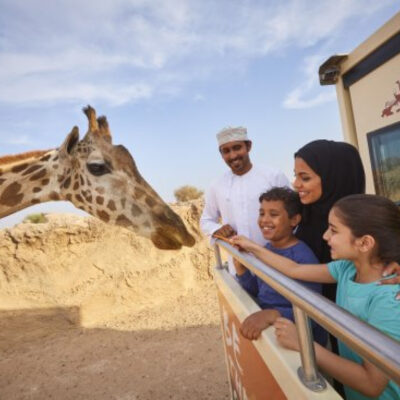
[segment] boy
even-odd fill
[[[293,231],[300,221],[302,207],[297,193],[286,187],[275,187],[261,195],[259,199],[260,205],[258,223],[264,238],[269,241],[266,246],[269,250],[303,264],[318,264],[318,260],[312,251],[306,244],[295,237]],[[254,340],[258,338],[263,330],[274,323],[277,318],[282,316],[294,320],[292,306],[290,302],[258,277],[250,273],[247,268],[235,260],[236,274],[241,285],[247,292],[255,298],[262,310],[255,313],[246,318],[240,328],[242,334],[246,339]],[[314,339],[322,345],[326,345],[327,333],[321,327],[313,322]],[[308,288],[321,294],[322,288],[320,283],[298,281]]]

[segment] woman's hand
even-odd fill
[[[249,252],[251,252],[257,244],[251,240],[244,236],[240,235],[238,235],[231,237],[230,240],[233,246],[235,246],[238,250],[242,251],[243,250]]]
[[[383,277],[389,276],[393,274],[396,274],[396,276],[388,279],[382,279],[379,283],[384,285],[385,284],[400,284],[400,266],[397,262],[392,262],[386,266],[383,272]],[[398,292],[396,296],[396,300],[400,300],[400,292]]]
[[[389,276],[393,274],[396,274],[396,276],[392,278],[388,279],[383,279],[380,284],[400,284],[400,266],[399,264],[395,262],[390,262],[385,268],[382,274],[383,277]]]
[[[296,327],[294,323],[290,320],[285,318],[278,318],[274,324],[275,329],[275,333],[278,343],[282,346],[291,350],[300,351],[299,341],[298,339]]]

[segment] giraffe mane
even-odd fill
[[[39,158],[45,154],[53,150],[54,149],[50,149],[48,150],[43,150],[29,151],[24,153],[12,155],[8,155],[2,156],[0,158],[0,166],[5,165],[18,163],[18,162],[33,158]]]

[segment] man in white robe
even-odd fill
[[[200,221],[200,226],[203,232],[211,238],[215,234],[225,237],[229,237],[235,234],[243,235],[262,245],[266,243],[258,226],[259,204],[259,196],[273,187],[290,186],[288,179],[280,170],[272,168],[258,168],[252,165],[249,155],[252,143],[248,138],[246,127],[228,127],[219,132],[217,136],[220,154],[230,169],[221,177],[211,184],[206,192],[205,205]],[[229,258],[229,271],[235,275],[235,270],[231,258]]]

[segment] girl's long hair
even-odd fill
[[[366,235],[372,236],[375,240],[377,244],[377,255],[381,261],[385,263],[395,261],[400,264],[400,209],[393,202],[386,198],[378,195],[357,194],[344,197],[336,202],[333,207],[337,215],[340,219],[351,231],[356,238]]]

